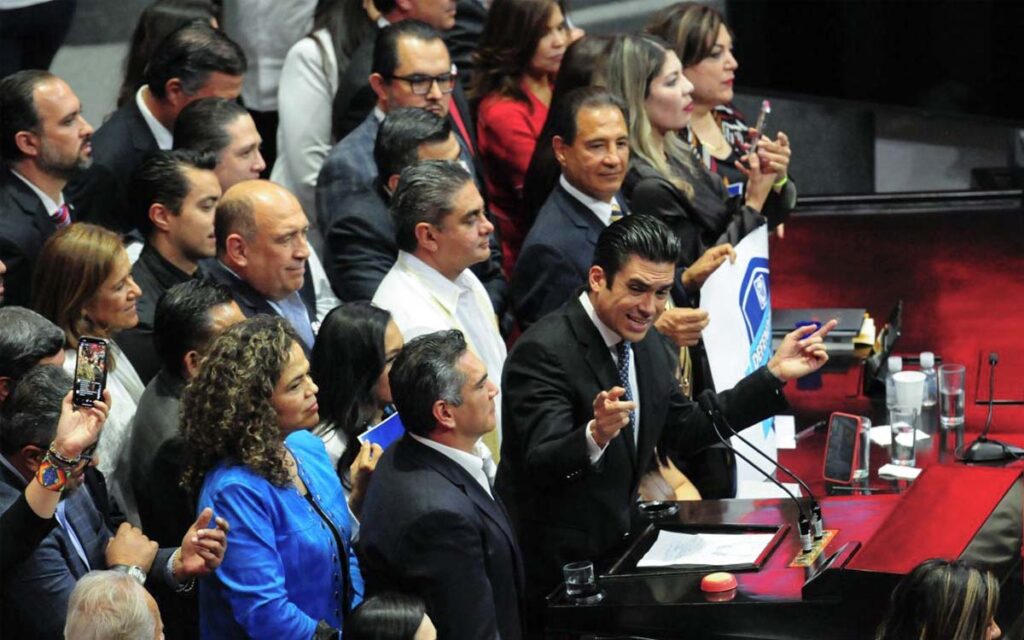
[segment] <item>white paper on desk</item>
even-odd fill
[[[738,485],[737,493],[735,497],[738,499],[757,499],[780,498],[789,498],[790,496],[773,483],[765,481],[741,481]],[[793,496],[800,497],[802,494],[800,485],[796,483],[782,483],[785,488],[792,492]]]
[[[702,284],[700,306],[709,313],[709,324],[702,333],[715,388],[720,391],[731,389],[744,377],[767,363],[771,356],[771,309],[767,225],[763,225],[742,239],[735,247],[737,257],[735,263],[725,262]],[[773,459],[777,459],[776,436],[771,417],[755,425],[733,424],[746,440]],[[739,480],[759,480],[764,476],[741,459],[737,461],[737,476]],[[750,459],[757,455],[734,436],[731,444]],[[763,460],[753,460],[754,464],[770,474],[775,467]]]
[[[772,540],[774,534],[719,534],[703,533],[691,534],[661,530],[653,546],[637,564],[638,568],[660,567],[682,565],[698,565],[721,566],[753,564]]]
[[[891,445],[891,429],[890,425],[880,425],[871,427],[869,436],[872,442],[880,446],[886,447]],[[919,429],[915,429],[915,441],[931,438],[930,435]]]

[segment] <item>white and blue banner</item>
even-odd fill
[[[768,362],[771,356],[771,309],[767,226],[763,225],[745,237],[735,248],[737,255],[735,263],[726,262],[714,272],[701,289],[701,308],[708,312],[710,322],[703,335],[715,388],[719,391],[730,389],[740,380]],[[751,443],[773,459],[778,459],[773,417],[755,425],[732,425]],[[733,436],[731,444],[769,474],[775,468]],[[737,460],[739,482],[762,481],[764,477],[742,460]]]

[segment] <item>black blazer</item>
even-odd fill
[[[58,229],[36,194],[8,168],[0,166],[0,260],[5,264],[7,271],[3,277],[5,285],[4,304],[28,307],[30,303],[33,272],[37,258],[44,243]],[[76,214],[72,211],[72,221]]]
[[[612,553],[629,529],[640,478],[650,466],[655,450],[693,452],[717,441],[709,418],[681,393],[673,373],[664,337],[652,328],[641,342],[633,344],[640,409],[639,439],[635,445],[631,426],[610,442],[596,465],[589,464],[585,427],[593,417],[593,401],[599,392],[618,385],[617,369],[606,344],[579,301],[575,297],[559,310],[546,316],[520,337],[505,363],[502,388],[504,422],[502,452],[496,486],[507,504],[511,504],[526,558],[528,586],[533,600],[560,582],[560,567],[571,561],[596,560]],[[734,389],[720,394],[724,414],[734,426],[751,425],[782,410],[786,405],[779,381],[763,367],[738,383]]]
[[[461,467],[442,454],[406,436],[385,452],[374,472],[363,507],[359,543],[368,593],[383,589],[410,590],[423,597],[440,638],[479,639],[522,639],[523,568],[515,532],[500,501],[489,497],[480,485]]]
[[[510,293],[514,314],[521,329],[525,330],[543,316],[563,306],[581,286],[586,284],[598,238],[605,225],[587,207],[558,184],[539,211],[536,220],[526,237],[510,283]]]
[[[230,272],[219,262],[207,269],[207,276],[220,283],[226,287],[246,318],[259,314],[274,315],[280,315],[269,303],[266,298],[246,282],[237,277]],[[312,324],[316,317],[316,304],[314,288],[308,264],[306,266],[303,285],[299,292],[302,300],[306,307]],[[307,356],[310,356],[310,349],[300,341]]]
[[[130,182],[132,174],[148,155],[159,149],[156,140],[145,121],[133,98],[126,105],[115,111],[93,136],[93,162],[90,168],[70,183],[66,190],[70,200],[76,204],[79,218],[83,221],[99,224],[118,231],[127,232],[136,229],[138,225],[132,214]]]

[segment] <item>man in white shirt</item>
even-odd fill
[[[491,379],[500,381],[507,352],[492,305],[482,284],[468,267],[489,258],[489,240],[494,227],[487,217],[483,201],[469,173],[458,163],[447,161],[421,161],[403,170],[391,203],[391,210],[396,222],[396,236],[399,252],[396,262],[377,289],[372,302],[390,312],[407,342],[420,335],[446,329],[458,329],[464,333],[470,350],[484,362]],[[488,446],[497,457],[497,439],[489,436]],[[501,414],[499,409],[497,420],[500,431]]]
[[[211,96],[234,99],[239,96],[247,63],[241,49],[221,32],[202,22],[195,22],[179,29],[168,36],[149,62],[145,76],[146,84],[141,87],[133,100],[115,112],[96,132],[94,139],[94,162],[88,171],[69,185],[69,197],[78,209],[80,219],[125,232],[133,230],[133,219],[128,202],[131,175],[149,152],[172,149],[174,123],[182,109],[194,100]]]
[[[360,537],[361,555],[367,565],[368,588],[409,590],[424,598],[440,637],[467,639],[522,638],[523,569],[518,543],[505,508],[490,486],[494,475],[488,460],[479,456],[480,436],[495,430],[497,384],[478,357],[470,351],[461,331],[449,330],[422,336],[408,343],[393,365],[389,378],[396,405],[407,434],[384,453],[375,470],[363,507]]]
[[[5,165],[0,171],[0,260],[7,265],[5,302],[12,305],[29,306],[32,274],[38,254],[44,242],[59,228],[73,221],[76,215],[65,202],[64,189],[68,181],[92,163],[92,128],[82,115],[81,102],[65,81],[47,71],[27,70],[15,73],[0,80],[0,157]]]

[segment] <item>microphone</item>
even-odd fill
[[[989,396],[986,423],[979,437],[964,449],[960,460],[964,462],[994,462],[1011,460],[1016,457],[1009,446],[1001,442],[987,439],[988,434],[992,423],[994,399],[994,373],[999,360],[997,352],[990,352],[988,362],[990,370],[989,381]]]
[[[713,392],[706,390],[706,401],[710,406],[714,417],[730,432],[748,447],[777,468],[781,470],[800,485],[807,493],[811,506],[811,520],[814,530],[814,539],[819,540],[823,538],[823,531],[824,527],[821,507],[812,490],[801,478],[784,465],[768,456],[746,439],[735,429],[731,425],[722,412],[718,396]]]
[[[722,434],[719,429],[719,423],[728,424],[721,412],[716,409],[717,403],[717,398],[714,391],[708,389],[697,396],[698,404],[707,414],[711,420],[714,432],[724,447],[730,450],[738,457],[743,460],[786,493],[796,506],[799,512],[798,523],[798,529],[802,552],[806,553],[812,551],[811,522],[804,507],[792,492],[776,479],[755,464],[748,458],[734,448]]]

